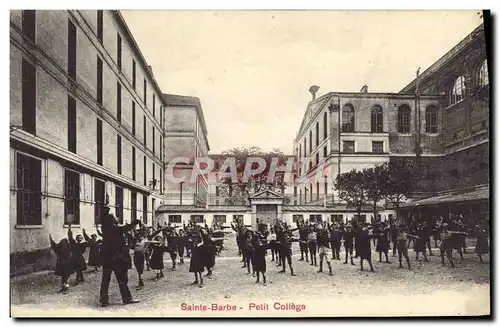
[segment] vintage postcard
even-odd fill
[[[11,10],[10,15],[10,283],[12,317],[360,317],[490,316],[490,128],[491,24],[489,11],[128,11],[108,10]]]

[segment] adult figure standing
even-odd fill
[[[109,213],[109,207],[105,207],[104,211],[104,215],[101,220],[102,228],[102,241],[101,254],[103,262],[103,268],[100,295],[100,302],[102,307],[109,306],[109,284],[113,271],[118,282],[123,304],[129,304],[138,303],[138,300],[134,300],[128,287],[128,270],[131,266],[131,259],[124,234],[133,229],[140,221],[135,219],[131,224],[119,227],[113,215]]]

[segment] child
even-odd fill
[[[179,238],[178,242],[177,251],[179,255],[180,260],[180,264],[184,264],[184,260],[183,259],[184,255],[184,251],[186,244],[186,237],[183,229],[180,229],[179,232]]]
[[[389,228],[385,225],[384,225],[379,229],[377,245],[376,246],[376,250],[379,254],[379,262],[382,262],[382,253],[386,254],[385,255],[386,263],[390,263],[389,259],[388,258],[388,252],[390,247],[389,238]]]
[[[260,274],[262,274],[263,280],[263,285],[267,287],[266,280],[266,259],[265,257],[267,253],[267,245],[263,240],[259,238],[257,241],[257,245],[255,249],[254,263],[254,267],[256,274],[256,280],[255,284],[260,282],[259,278]]]
[[[150,265],[151,269],[158,270],[154,281],[158,281],[165,276],[163,274],[164,265],[163,256],[164,258],[164,253],[170,250],[164,245],[164,241],[162,236],[157,235],[152,243],[152,252],[151,256]]]
[[[309,230],[309,232],[307,238],[307,243],[311,261],[310,265],[313,266],[313,265],[317,267],[317,245],[316,240],[317,242],[317,233],[313,225],[310,225]]]
[[[328,256],[329,238],[328,232],[327,229],[326,229],[321,226],[319,226],[317,234],[317,243],[319,250],[320,263],[318,273],[324,272],[323,271],[323,263],[325,260],[327,264],[329,269],[329,275],[332,276],[333,274],[330,260]],[[334,253],[335,256],[335,250],[333,253]]]
[[[69,287],[68,279],[74,271],[71,262],[71,252],[68,240],[66,238],[62,239],[57,245],[53,240],[52,237],[49,233],[49,238],[52,250],[53,250],[57,257],[57,260],[55,270],[55,275],[61,277],[61,289],[59,292],[66,294],[68,293]]]
[[[251,264],[254,269],[252,259],[255,253],[255,249],[252,244],[252,238],[253,234],[252,231],[248,230],[243,241],[242,248],[243,253],[243,257],[245,260],[244,266],[242,268],[246,267],[247,269],[247,274],[250,274]],[[253,268],[253,273],[255,276],[255,271]]]
[[[179,241],[179,237],[175,230],[171,230],[166,236],[168,253],[169,253],[172,263],[172,271],[176,271],[176,262],[178,246]]]
[[[76,235],[76,241],[73,237],[71,228],[71,224],[69,224],[68,231],[68,238],[70,245],[70,249],[72,253],[71,256],[71,261],[73,268],[76,273],[76,284],[83,283],[84,281],[83,273],[87,268],[87,266],[83,255],[86,251],[87,243],[83,242],[82,243],[83,239],[82,235]]]
[[[446,256],[450,263],[450,265],[453,269],[455,266],[452,257],[453,243],[452,234],[448,229],[448,224],[444,222],[441,226],[441,230],[440,237],[441,241],[440,246],[440,253],[441,257],[442,265],[445,265],[444,257],[446,253]]]
[[[343,233],[344,247],[346,252],[344,265],[348,263],[348,258],[350,255],[350,259],[351,265],[355,265],[354,261],[353,260],[353,248],[354,232],[353,232],[351,224],[350,224],[345,227],[345,229]]]
[[[482,255],[485,254],[489,253],[488,234],[488,232],[480,225],[476,225],[476,232],[477,240],[474,253],[478,254],[480,261],[480,263],[484,263],[483,258],[482,260]]]
[[[360,258],[360,263],[361,271],[365,270],[364,269],[363,266],[363,261],[366,260],[369,264],[370,267],[370,271],[374,273],[375,272],[372,265],[371,254],[371,238],[372,236],[369,231],[367,226],[364,226],[360,231],[357,239],[356,242],[357,244],[359,241],[358,248],[358,254]]]
[[[425,231],[421,225],[418,225],[416,229],[416,235],[411,235],[414,239],[414,250],[416,253],[416,261],[420,260],[419,259],[419,253],[422,253],[424,257],[425,262],[429,261],[426,255],[426,248]]]
[[[89,253],[88,266],[92,267],[95,269],[89,272],[97,272],[99,267],[101,267],[102,263],[102,262],[100,254],[100,247],[102,243],[102,240],[98,240],[96,234],[91,234],[91,237],[88,236],[85,229],[82,229],[84,238],[86,242],[90,249]]]
[[[144,270],[144,265],[147,261],[146,256],[147,249],[151,241],[146,238],[148,233],[146,228],[141,228],[135,233],[134,244],[134,252],[133,259],[134,265],[138,274],[138,285],[136,288],[138,291],[144,287],[144,283],[142,278]]]
[[[198,284],[201,289],[203,286],[203,279],[202,274],[204,270],[204,255],[202,245],[203,247],[203,243],[201,235],[199,231],[198,231],[191,237],[191,241],[193,245],[191,253],[191,258],[189,272],[193,272],[195,275],[195,281],[191,284],[196,285]]]
[[[404,256],[406,260],[408,265],[408,269],[411,270],[410,259],[409,261],[407,245],[408,237],[404,227],[400,225],[400,228],[397,228],[397,233],[396,240],[397,248],[399,259],[399,268],[403,268],[402,261],[402,257]]]

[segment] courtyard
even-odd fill
[[[280,273],[268,254],[267,267],[268,286],[259,284],[241,268],[241,260],[237,255],[233,236],[229,236],[227,248],[217,259],[213,279],[206,279],[203,289],[193,285],[193,274],[189,272],[189,259],[175,271],[171,271],[171,260],[165,260],[165,277],[157,282],[153,281],[155,271],[145,272],[145,288],[136,292],[137,275],[134,269],[129,271],[129,286],[134,297],[142,301],[137,304],[123,306],[114,276],[110,288],[110,307],[99,308],[100,273],[85,273],[85,284],[71,287],[68,295],[56,293],[60,286],[58,278],[51,272],[42,272],[11,279],[11,314],[16,317],[29,316],[52,317],[232,317],[252,316],[257,317],[292,317],[413,316],[456,315],[486,315],[490,313],[490,268],[488,256],[485,264],[480,264],[471,247],[462,264],[457,263],[456,269],[441,265],[439,256],[429,257],[430,262],[415,261],[414,253],[410,250],[412,270],[398,268],[397,257],[390,257],[391,264],[378,263],[378,254],[373,253],[375,273],[360,271],[359,260],[355,259],[356,266],[343,264],[343,260],[332,262],[333,276],[323,273],[317,273],[317,268],[304,261],[298,261],[300,255],[298,249],[294,250],[293,264],[296,276]]]

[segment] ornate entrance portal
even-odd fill
[[[282,214],[283,198],[280,194],[269,190],[264,190],[250,197],[250,201],[252,209],[252,227],[257,228],[257,219],[261,223],[268,225],[273,223],[275,219],[281,219]]]
[[[268,224],[272,224],[277,217],[278,215],[278,205],[276,204],[256,204],[256,217],[258,222],[268,225]]]

